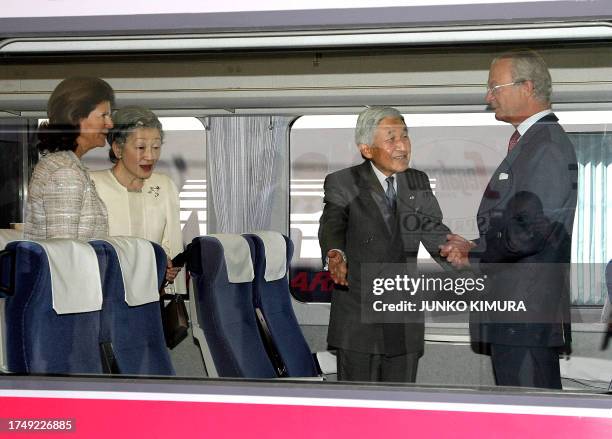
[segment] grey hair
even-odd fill
[[[119,160],[115,155],[111,145],[115,142],[120,146],[124,146],[130,134],[137,128],[151,128],[158,129],[163,143],[164,134],[161,123],[155,114],[150,110],[144,107],[136,106],[128,106],[115,111],[112,115],[114,125],[107,135],[108,142],[111,146],[109,153],[109,158],[111,162],[115,163]]]
[[[381,120],[388,117],[396,118],[404,121],[402,114],[397,109],[390,107],[379,107],[370,107],[360,113],[357,122],[355,130],[355,142],[357,145],[362,144],[372,145],[374,134]]]
[[[497,57],[492,61],[491,65],[502,59],[509,59],[512,63],[512,77],[515,82],[525,81],[529,80],[533,82],[535,98],[544,103],[550,103],[552,91],[552,81],[548,67],[544,60],[537,52],[530,50],[522,50],[505,53]]]

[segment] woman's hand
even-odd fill
[[[181,269],[181,267],[173,267],[172,260],[168,258],[165,279],[167,283],[173,283],[174,280]]]

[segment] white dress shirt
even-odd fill
[[[551,108],[544,110],[533,115],[528,118],[521,123],[516,129],[522,137],[526,133],[528,129],[538,121],[547,115],[552,113]]]

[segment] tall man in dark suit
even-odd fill
[[[485,100],[495,114],[496,119],[512,124],[516,130],[510,139],[507,156],[493,174],[484,194],[477,215],[480,238],[470,243],[455,235],[450,235],[448,244],[440,251],[456,266],[468,265],[488,276],[488,299],[523,302],[527,311],[521,313],[499,313],[485,316],[478,327],[478,341],[489,343],[497,385],[560,388],[559,349],[569,346],[571,340],[569,304],[569,266],[571,254],[571,234],[576,205],[577,165],[574,148],[550,107],[551,80],[547,65],[537,53],[530,51],[505,53],[492,61]]]
[[[419,356],[422,356],[424,333],[422,320],[416,319],[410,323],[394,321],[372,323],[362,320],[362,287],[367,290],[368,285],[362,285],[362,264],[375,263],[396,263],[416,269],[416,258],[420,241],[430,253],[439,259],[439,246],[445,242],[449,229],[442,224],[442,214],[425,173],[409,168],[411,146],[403,116],[396,109],[388,107],[372,107],[362,112],[358,118],[355,135],[356,144],[365,160],[362,164],[335,172],[327,176],[324,185],[325,194],[323,215],[320,220],[319,240],[323,256],[336,286],[332,294],[331,312],[327,343],[337,349],[338,380],[415,382]]]

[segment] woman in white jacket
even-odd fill
[[[111,146],[109,157],[114,166],[110,169],[90,173],[98,193],[108,209],[109,236],[136,236],[158,243],[163,247],[168,257],[168,267],[166,273],[166,281],[175,283],[175,292],[184,294],[186,289],[184,276],[180,273],[180,268],[172,266],[171,259],[183,250],[183,245],[179,217],[179,197],[177,187],[167,175],[153,172],[160,155],[163,141],[162,126],[155,114],[146,108],[132,106],[118,110],[113,113],[114,127],[108,134],[108,142]]]

